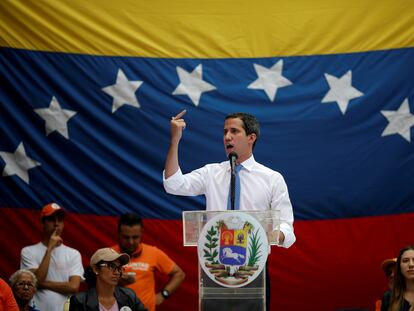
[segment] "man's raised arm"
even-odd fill
[[[180,140],[182,136],[182,131],[186,128],[186,124],[183,118],[182,118],[186,112],[185,109],[175,116],[171,118],[170,124],[171,134],[171,139],[170,144],[165,163],[165,179],[167,179],[178,171],[179,167],[178,156],[178,148]]]

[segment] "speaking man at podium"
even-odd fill
[[[279,245],[288,248],[296,241],[293,226],[294,217],[286,183],[281,174],[255,161],[253,154],[254,147],[260,135],[260,124],[254,116],[244,113],[236,113],[225,116],[223,140],[225,151],[230,160],[219,163],[208,164],[187,174],[183,174],[179,166],[178,151],[179,143],[186,125],[184,118],[185,110],[170,119],[171,139],[167,155],[163,175],[163,182],[166,193],[189,196],[206,195],[206,210],[225,210],[229,209],[242,210],[264,210],[269,209],[280,210],[280,222]],[[235,176],[234,189],[230,187],[232,176]],[[266,297],[268,303],[270,297]]]

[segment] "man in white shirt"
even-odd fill
[[[296,239],[293,228],[293,212],[286,184],[281,174],[255,161],[253,154],[253,149],[260,135],[260,125],[254,116],[244,113],[235,113],[225,117],[223,139],[226,155],[237,153],[237,165],[242,165],[239,172],[240,190],[240,195],[238,207],[241,210],[264,210],[271,209],[280,211],[280,232],[278,236],[279,245],[288,248],[294,243]],[[165,190],[169,193],[177,195],[206,195],[206,210],[227,210],[231,172],[229,161],[218,163],[210,164],[183,175],[179,166],[178,153],[179,143],[186,125],[183,116],[186,111],[184,110],[170,120],[171,139],[163,174],[163,182]],[[266,269],[266,310],[270,310],[270,279],[268,269]],[[277,237],[277,230],[273,233]]]
[[[57,203],[50,203],[43,207],[41,214],[41,218],[43,233],[43,237],[40,243],[22,248],[21,257],[20,269],[30,269],[36,276],[38,280],[38,289],[33,299],[33,302],[36,308],[43,311],[48,311],[63,310],[65,302],[70,295],[78,292],[80,284],[84,271],[79,251],[64,245],[61,235],[63,230],[65,212]]]
[[[280,173],[274,171],[255,161],[253,154],[253,149],[260,134],[260,129],[258,121],[254,116],[242,113],[229,114],[225,119],[223,141],[227,157],[232,151],[237,154],[237,165],[242,165],[240,172],[240,210],[264,210],[269,209],[280,210],[280,223],[279,245],[288,248],[296,241],[293,228],[294,217],[287,187],[283,177]],[[169,193],[177,195],[206,195],[206,210],[227,210],[230,180],[231,175],[229,161],[218,163],[210,164],[183,175],[179,166],[178,155],[178,146],[186,125],[183,117],[185,110],[171,119],[171,140],[166,160],[163,181],[165,190]]]

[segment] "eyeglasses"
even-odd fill
[[[106,267],[112,272],[117,272],[122,274],[123,268],[123,267],[112,262],[107,262],[109,263],[102,263],[98,266],[105,267]]]
[[[29,289],[33,289],[35,287],[33,283],[29,282],[19,282],[15,284],[17,285],[15,286],[22,288],[26,287],[26,285]]]

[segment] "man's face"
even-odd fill
[[[238,118],[230,118],[225,120],[224,127],[224,134],[223,138],[225,150],[227,157],[230,152],[236,152],[238,156],[238,163],[242,162],[250,157],[252,153],[253,148],[253,144],[256,139],[256,135],[252,134],[246,135],[246,132],[243,127],[243,121]]]
[[[119,244],[122,251],[123,252],[125,252],[130,255],[137,249],[141,241],[142,233],[142,226],[138,225],[129,226],[127,225],[121,225],[119,231]]]
[[[61,213],[57,212],[48,217],[44,217],[42,221],[44,234],[49,237],[53,234],[52,233],[56,230],[57,235],[61,235],[63,231],[64,225],[64,215]]]
[[[403,253],[403,254],[401,258],[400,269],[401,267],[401,272],[406,279],[407,280],[409,280],[414,281],[414,250],[408,250]]]

